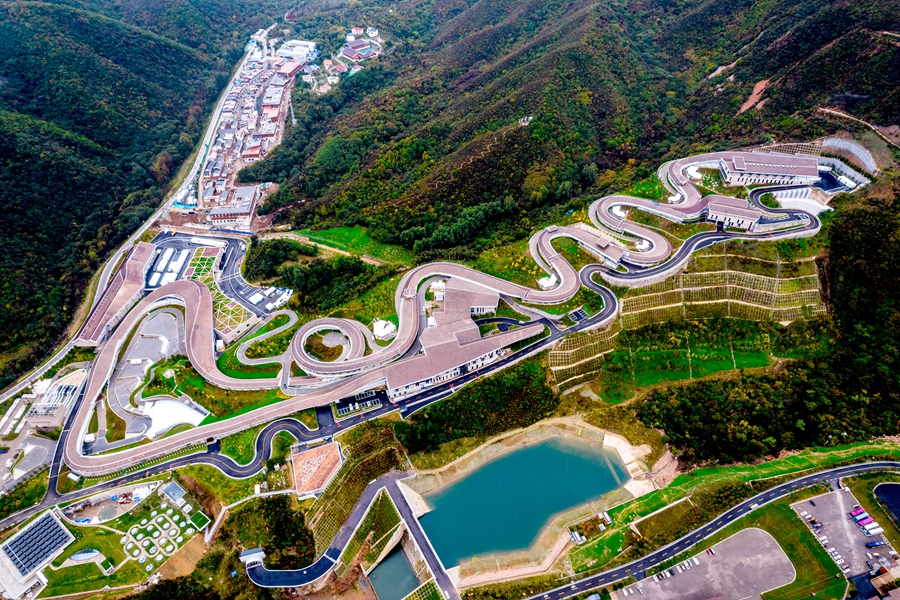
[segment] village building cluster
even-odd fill
[[[382,53],[384,41],[380,36],[379,29],[372,27],[365,28],[354,25],[346,36],[346,42],[339,52],[335,53],[329,58],[323,59],[321,65],[308,63],[302,67],[302,80],[309,84],[312,92],[318,94],[324,94],[331,90],[333,86],[337,84],[342,76],[351,76],[363,69],[362,63]]]
[[[281,141],[288,113],[293,111],[290,99],[292,90],[298,78],[309,84],[313,93],[324,94],[337,84],[342,76],[355,74],[364,67],[361,63],[382,53],[384,41],[377,28],[353,26],[346,37],[346,44],[336,53],[316,64],[321,54],[314,41],[288,40],[279,45],[268,39],[265,31],[261,31],[252,37],[247,47],[248,57],[226,95],[213,138],[205,151],[202,170],[195,185],[187,187],[176,195],[173,206],[180,214],[180,220],[191,219],[191,223],[174,222],[169,225],[244,231],[252,230],[257,207],[266,192],[255,186],[239,186],[234,177],[241,168],[259,161]]]

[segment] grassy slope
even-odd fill
[[[621,525],[573,550],[569,556],[576,571],[600,567],[602,560],[610,558],[609,547],[614,545],[608,538],[614,535],[620,535],[625,524],[662,508],[689,494],[694,489],[730,482],[750,482],[790,474],[798,474],[807,470],[825,467],[849,460],[865,461],[870,456],[886,453],[900,457],[900,448],[890,444],[857,444],[831,450],[817,449],[805,450],[795,455],[755,465],[742,465],[695,469],[689,473],[680,475],[668,486],[609,511],[615,522]]]

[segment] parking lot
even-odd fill
[[[218,237],[210,235],[192,235],[181,233],[173,235],[166,233],[161,233],[152,242],[163,253],[169,248],[173,249],[173,256],[177,256],[181,250],[187,249],[192,252],[202,246],[212,247],[221,244],[223,248],[223,255],[220,264],[222,272],[217,279],[218,286],[225,295],[259,317],[267,315],[273,311],[265,308],[265,302],[258,304],[253,304],[250,299],[255,294],[262,290],[247,283],[241,275],[240,265],[246,251],[246,242],[232,237]],[[178,278],[182,277],[188,262],[187,260],[178,273]],[[204,244],[198,244],[196,240],[204,240]],[[148,282],[152,274],[152,269],[148,276]]]
[[[672,575],[657,582],[651,577],[617,592],[619,598],[635,596],[655,600],[707,600],[713,598],[726,598],[730,600],[757,599],[766,591],[787,585],[795,579],[796,573],[792,564],[777,542],[769,533],[757,528],[749,528],[739,532],[711,548],[716,554],[702,552],[692,557],[690,570],[683,566],[680,573],[677,566],[669,569]]]
[[[576,323],[586,319],[590,316],[588,314],[582,307],[568,314],[570,319]]]
[[[814,507],[809,499],[791,505],[811,530],[809,518],[813,518],[823,526],[814,534],[822,541],[823,535],[827,541],[825,546],[836,560],[844,560],[839,566],[848,578],[872,569],[866,563],[871,561],[867,555],[876,553],[887,556],[890,549],[886,546],[881,549],[866,549],[865,543],[883,540],[883,536],[879,535],[867,537],[848,515],[858,503],[853,494],[839,490],[813,498]],[[840,558],[836,558],[835,551]]]

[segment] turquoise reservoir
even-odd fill
[[[419,520],[445,567],[450,568],[471,557],[483,554],[527,549],[545,524],[556,514],[599,497],[622,486],[630,478],[617,452],[576,438],[553,438],[519,449],[490,462],[446,488],[425,497],[434,509]]]
[[[416,589],[419,585],[414,572],[399,543],[388,555],[369,575],[370,580],[379,600],[400,600]]]

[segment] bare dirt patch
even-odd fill
[[[766,79],[760,81],[755,84],[752,92],[746,101],[741,106],[737,114],[739,115],[745,112],[755,105],[760,102],[762,96],[769,83],[770,79]]]
[[[877,129],[886,137],[896,144],[900,145],[900,126],[896,125],[889,126],[878,126]]]
[[[186,544],[180,549],[161,567],[159,572],[162,579],[174,579],[178,577],[187,576],[193,572],[196,565],[203,556],[207,548],[204,542],[202,533],[195,536]]]
[[[665,454],[653,465],[650,477],[654,484],[659,488],[663,488],[668,486],[682,470],[678,459],[668,449]]]
[[[217,515],[224,506],[208,488],[194,478],[182,474],[179,478],[180,483],[198,500],[203,511],[209,515]]]
[[[712,79],[722,73],[729,69],[734,68],[737,64],[738,60],[736,60],[730,64],[726,65],[721,65],[714,70],[711,74],[707,76],[707,79]]]

